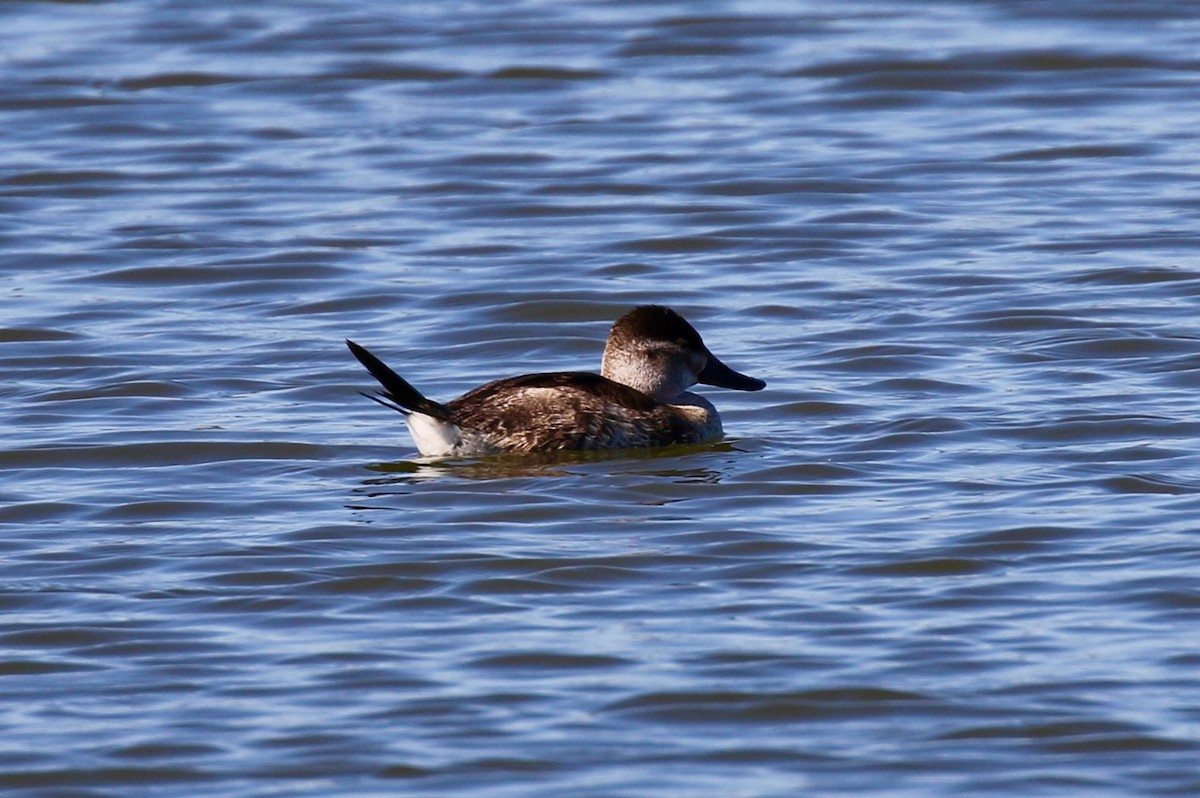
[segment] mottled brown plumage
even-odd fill
[[[460,428],[477,432],[499,450],[517,452],[612,449],[699,442],[701,435],[678,410],[667,404],[657,402],[639,391],[596,374],[583,372],[533,374],[497,380],[479,387],[446,405],[451,419]]]

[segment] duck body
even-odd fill
[[[601,374],[586,372],[537,373],[491,381],[443,405],[428,399],[363,347],[347,340],[348,347],[385,389],[370,398],[404,414],[418,451],[425,457],[465,456],[489,454],[622,449],[719,440],[723,433],[720,418],[710,401],[685,389],[699,382],[746,390],[760,390],[766,383],[731,370],[710,353],[689,323],[672,310],[659,306],[641,306],[617,320],[606,344]]]
[[[490,382],[447,404],[450,418],[461,431],[458,454],[614,449],[700,442],[721,437],[721,426],[716,415],[685,406],[658,402],[635,389],[591,372],[561,372],[524,375]],[[428,423],[410,414],[408,418],[410,428]]]

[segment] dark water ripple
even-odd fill
[[[21,796],[394,796],[1190,795],[1200,793],[1198,695],[1200,348],[1195,138],[1200,32],[1191,3],[641,3],[409,5],[270,2],[248,5],[141,0],[123,3],[22,2],[0,6],[8,43],[0,88],[0,587],[1,791]],[[764,393],[713,392],[730,437],[719,445],[607,456],[419,462],[398,422],[355,394],[369,385],[340,344],[347,336],[372,346],[437,399],[511,372],[595,367],[611,319],[641,301],[679,306],[726,361],[769,381]]]

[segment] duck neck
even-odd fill
[[[723,430],[720,418],[715,408],[707,399],[700,395],[685,391],[681,393],[669,402],[676,410],[689,420],[699,433],[701,441],[708,441],[719,440],[723,435]]]

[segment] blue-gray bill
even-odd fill
[[[766,385],[765,381],[745,375],[733,370],[709,352],[707,364],[697,376],[698,382],[703,384],[732,389],[747,391],[755,391],[762,390]]]

